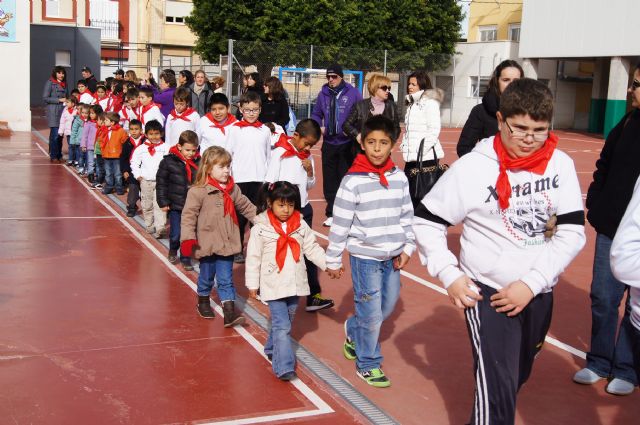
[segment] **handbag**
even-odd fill
[[[435,165],[427,167],[423,167],[423,158],[424,138],[423,138],[420,143],[417,155],[417,167],[410,169],[408,175],[410,194],[415,207],[433,187],[441,176],[450,167],[446,164],[440,164],[436,154],[435,147],[432,146],[433,155],[435,160]]]

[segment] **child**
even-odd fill
[[[98,127],[98,119],[102,112],[102,108],[98,105],[93,105],[89,107],[88,119],[84,124],[80,143],[81,149],[86,158],[84,162],[80,167],[79,172],[82,175],[94,175],[95,169],[95,144]],[[95,181],[95,177],[89,177],[92,179]]]
[[[84,79],[77,81],[77,88],[80,94],[79,102],[84,104],[91,105],[95,104],[95,98],[93,94],[89,90]]]
[[[89,110],[89,105],[79,104],[77,107],[77,113],[73,119],[69,139],[69,160],[68,165],[77,167],[78,169],[82,166],[84,166],[83,153],[81,150],[81,141],[84,124],[88,120]]]
[[[311,149],[316,145],[321,135],[320,126],[314,120],[306,119],[299,122],[292,137],[282,134],[272,153],[265,179],[266,183],[273,183],[277,181],[286,181],[297,186],[300,194],[301,206],[301,212],[303,219],[310,228],[312,225],[313,209],[308,199],[308,190],[315,186],[316,180],[314,162],[310,154]],[[318,279],[316,266],[305,257],[307,277],[311,292],[306,301],[306,312],[313,312],[332,307],[334,304],[332,300],[322,298],[320,284]]]
[[[78,89],[76,88],[75,88],[71,91],[70,96],[73,97],[77,100],[78,104],[80,103],[80,93]]]
[[[137,202],[140,196],[140,186],[138,181],[132,174],[130,162],[134,150],[144,142],[144,135],[142,135],[142,125],[140,121],[134,119],[129,122],[129,137],[122,147],[122,152],[120,158],[120,167],[123,174],[123,182],[128,185],[127,206],[127,217],[135,217],[137,210]]]
[[[318,244],[311,228],[301,219],[300,206],[300,194],[296,185],[282,180],[268,185],[266,193],[266,205],[260,205],[263,212],[256,217],[247,248],[247,257],[245,273],[245,281],[251,296],[255,298],[259,288],[261,300],[268,303],[271,317],[271,327],[264,351],[267,357],[271,360],[274,373],[281,380],[288,381],[296,377],[295,371],[295,356],[290,339],[290,331],[300,296],[308,296],[310,292],[305,264],[302,260],[303,255],[324,271],[326,267],[324,251]]]
[[[243,114],[242,121],[237,122],[230,128],[227,143],[227,148],[233,159],[232,172],[234,178],[244,195],[255,204],[259,190],[265,178],[267,167],[271,153],[270,130],[258,121],[261,102],[260,96],[256,92],[250,91],[241,96],[240,103]],[[247,220],[240,216],[239,221],[240,238],[241,242],[240,249],[235,261],[239,263],[245,262],[242,253],[244,237],[244,231]]]
[[[390,157],[394,142],[395,127],[392,121],[380,114],[368,119],[363,126],[360,144],[364,152],[358,155],[342,181],[336,196],[327,252],[327,265],[330,276],[335,279],[343,273],[342,254],[346,246],[349,252],[355,304],[355,315],[348,318],[345,324],[346,341],[343,346],[343,353],[348,360],[356,360],[357,375],[370,385],[381,388],[390,386],[391,382],[381,369],[382,357],[378,339],[382,322],[392,314],[400,292],[400,271],[406,264],[415,248],[415,237],[412,229],[413,211],[406,175],[392,161]]]
[[[159,239],[163,237],[165,233],[166,219],[167,214],[158,205],[156,201],[156,177],[159,165],[164,156],[169,152],[167,146],[162,139],[162,124],[156,120],[151,120],[145,126],[145,135],[147,140],[137,148],[133,152],[131,159],[131,168],[133,176],[140,184],[142,210],[145,222],[147,232]]]
[[[110,111],[111,102],[110,101],[110,96],[108,96],[106,86],[102,85],[98,85],[96,89],[96,104],[100,105],[105,112]]]
[[[585,244],[583,201],[574,165],[569,156],[556,149],[558,139],[549,129],[553,114],[553,99],[550,89],[540,81],[523,78],[512,81],[502,94],[497,115],[499,131],[495,136],[480,141],[473,150],[454,163],[417,207],[414,225],[422,261],[427,265],[429,273],[442,281],[453,303],[464,310],[473,352],[477,388],[471,423],[515,423],[516,393],[530,375],[535,357],[542,347],[551,320],[553,297],[552,290],[562,272]],[[446,226],[462,223],[460,263],[447,247]],[[546,221],[556,215],[558,232],[545,238]]]
[[[171,147],[168,154],[160,163],[156,178],[156,193],[158,206],[168,213],[170,227],[168,260],[173,264],[177,261],[178,250],[180,246],[180,238],[181,214],[185,203],[188,190],[195,180],[199,161],[197,133],[186,129],[180,136],[177,144]],[[180,260],[185,270],[189,271],[193,270],[189,256],[181,256]]]
[[[232,278],[233,264],[233,254],[241,250],[238,228],[238,219],[236,210],[248,219],[254,221],[257,209],[241,191],[230,175],[231,155],[222,148],[215,146],[205,151],[200,164],[194,185],[188,191],[181,221],[181,252],[183,256],[197,258],[200,262],[200,272],[197,285],[198,301],[197,310],[202,318],[213,318],[214,314],[210,304],[210,294],[215,278],[219,297],[224,310],[224,328],[244,323],[244,317],[236,313],[234,303],[236,296]]]
[[[133,88],[128,90],[124,97],[125,97],[125,103],[120,111],[120,123],[122,127],[128,130],[130,121],[134,120],[134,119],[139,121],[140,119],[137,113],[138,109],[138,99],[139,93],[137,89]]]
[[[71,130],[72,124],[77,113],[76,109],[77,101],[74,97],[70,97],[65,100],[66,107],[63,111],[61,116],[58,134],[63,137],[66,136],[67,140],[68,148],[68,158],[67,165],[72,165],[74,161],[75,156],[72,157],[72,149],[70,143],[71,134]]]
[[[182,133],[187,130],[195,132],[200,116],[191,106],[191,91],[183,86],[175,90],[173,97],[174,108],[167,117],[165,127],[165,142],[171,147],[177,144]]]
[[[155,120],[164,126],[165,118],[157,104],[153,103],[153,90],[150,88],[144,87],[139,89],[139,93],[138,97],[139,101],[139,105],[136,113],[139,119],[145,127],[146,131],[146,124],[152,120]]]
[[[203,153],[208,148],[212,146],[219,146],[226,148],[227,139],[229,134],[229,126],[237,121],[235,116],[229,113],[229,100],[223,93],[216,93],[211,96],[208,107],[210,111],[202,117],[198,122],[196,132],[200,140],[200,152]]]
[[[104,126],[106,129],[105,133],[100,140],[100,145],[106,172],[106,182],[103,190],[103,194],[108,195],[113,191],[115,183],[115,190],[118,195],[124,195],[124,190],[120,165],[120,158],[122,151],[123,144],[128,140],[128,136],[118,123],[119,121],[119,115],[114,112],[106,112],[104,115]]]
[[[105,182],[106,173],[104,159],[102,156],[102,146],[98,141],[103,137],[107,130],[104,124],[104,113],[101,111],[97,117],[97,123],[96,140],[93,153],[95,157],[95,171],[91,188],[94,189],[102,189]],[[101,109],[100,105],[93,105],[92,108]],[[91,177],[89,177],[89,178],[91,182]]]

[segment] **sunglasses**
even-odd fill
[[[389,86],[383,85],[378,88],[380,89],[386,92],[386,91],[390,91],[391,89],[391,87]]]
[[[640,81],[634,79],[630,86],[631,90],[635,90],[640,87]]]
[[[332,80],[340,78],[338,75],[332,74],[326,76],[327,80]]]

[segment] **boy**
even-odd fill
[[[242,193],[255,205],[257,201],[258,192],[265,178],[267,167],[271,153],[270,130],[258,120],[261,108],[261,100],[260,95],[250,90],[240,98],[240,105],[243,115],[242,121],[237,122],[230,127],[227,142],[227,149],[232,156],[232,174]],[[242,248],[244,240],[244,230],[248,220],[243,216],[239,214],[239,226]],[[244,263],[244,256],[241,251],[233,261],[239,263]]]
[[[455,162],[417,207],[414,226],[422,260],[432,276],[437,276],[443,283],[453,304],[464,309],[473,352],[477,387],[471,423],[515,423],[516,393],[530,375],[535,357],[541,349],[551,321],[553,289],[560,275],[585,244],[582,196],[573,162],[566,154],[556,149],[558,138],[548,130],[553,114],[553,99],[550,89],[540,81],[524,78],[513,81],[502,94],[497,115],[499,130],[498,135],[480,141],[472,151]],[[447,246],[447,226],[462,223],[460,264]],[[546,223],[554,214],[557,218],[557,232],[545,238]]]
[[[124,195],[124,189],[122,179],[122,174],[120,168],[120,158],[122,151],[122,146],[128,139],[127,133],[118,124],[120,116],[114,112],[106,112],[104,115],[104,121],[105,133],[101,139],[100,144],[106,172],[106,182],[103,190],[103,194],[107,195],[113,192],[115,179],[115,190],[118,195]]]
[[[133,176],[140,184],[141,200],[141,204],[147,232],[159,239],[163,237],[165,233],[166,219],[166,212],[160,209],[156,201],[156,177],[159,165],[164,156],[169,152],[167,146],[162,139],[162,124],[155,120],[151,120],[145,126],[145,135],[147,140],[134,150],[131,160],[131,168]]]
[[[77,114],[76,107],[77,101],[74,97],[70,97],[65,100],[65,105],[66,107],[63,111],[60,119],[60,123],[58,133],[62,137],[66,136],[67,140],[68,148],[68,158],[67,165],[69,166],[73,164],[75,160],[76,156],[70,144],[71,132],[72,126],[74,119]]]
[[[120,125],[128,131],[130,122],[135,119],[139,121],[139,117],[137,113],[138,107],[138,99],[139,93],[137,89],[131,87],[124,96],[125,103],[120,111]]]
[[[176,263],[180,242],[180,236],[181,214],[186,200],[188,188],[195,182],[200,157],[198,153],[198,138],[196,133],[190,130],[185,130],[179,137],[178,143],[169,150],[169,154],[160,162],[156,178],[156,189],[157,203],[163,211],[168,212],[170,227],[168,260],[172,263]],[[189,271],[193,270],[190,257],[181,255],[180,260],[185,270]]]
[[[221,93],[215,93],[211,96],[208,107],[210,111],[202,117],[198,122],[196,132],[200,140],[200,149],[201,155],[208,148],[212,146],[219,146],[225,148],[229,132],[229,126],[233,124],[238,120],[228,111],[229,103],[227,96]]]
[[[164,127],[165,118],[157,104],[153,103],[153,91],[149,88],[144,87],[139,89],[139,93],[138,97],[139,101],[139,105],[136,113],[139,119],[145,127],[145,135],[146,133],[146,123],[155,120],[159,122]]]
[[[138,181],[132,174],[130,162],[134,150],[144,142],[144,137],[142,134],[142,125],[140,121],[136,119],[132,119],[129,123],[129,137],[122,147],[122,152],[120,158],[120,167],[123,174],[124,183],[128,185],[127,206],[127,217],[135,217],[137,210],[137,202],[140,196],[140,186]]]
[[[99,111],[96,122],[97,128],[93,148],[93,156],[90,151],[87,154],[87,158],[94,157],[94,163],[95,171],[91,187],[93,189],[103,189],[103,184],[105,183],[106,173],[104,159],[102,155],[102,146],[100,141],[106,131],[104,124],[104,113],[99,105],[93,105],[92,107]],[[93,174],[88,172],[89,175]],[[91,167],[89,164],[89,170]],[[89,177],[90,181],[91,177]]]
[[[96,101],[94,95],[87,88],[85,80],[79,80],[77,83],[77,88],[80,94],[79,103],[83,103],[89,105],[93,105]]]
[[[79,168],[84,165],[83,155],[87,155],[81,150],[81,141],[84,124],[88,118],[89,110],[89,105],[79,104],[76,109],[76,114],[72,122],[69,140],[69,161],[74,163],[68,164]]]
[[[301,213],[304,220],[311,228],[313,216],[313,209],[308,199],[308,191],[316,184],[314,161],[310,154],[311,150],[317,143],[321,135],[320,127],[314,120],[306,119],[298,123],[292,137],[282,134],[279,140],[274,146],[265,179],[266,183],[273,183],[277,181],[286,181],[297,186],[300,193]],[[307,298],[306,312],[314,312],[334,306],[333,300],[322,298],[320,284],[318,278],[317,267],[305,257],[307,276],[310,288],[310,294]]]
[[[382,357],[378,340],[382,322],[392,314],[400,292],[400,271],[406,264],[415,249],[415,239],[412,227],[413,211],[407,179],[403,171],[395,166],[390,157],[395,141],[393,137],[395,130],[393,122],[380,114],[369,119],[364,123],[360,145],[365,153],[358,155],[340,184],[335,201],[327,251],[327,264],[329,275],[333,278],[338,278],[343,274],[342,254],[346,246],[349,253],[354,292],[355,314],[345,321],[346,340],[343,346],[343,353],[348,360],[356,360],[356,374],[370,385],[381,388],[390,386],[391,382],[381,369]]]
[[[171,147],[177,144],[182,133],[187,130],[195,132],[200,116],[191,106],[191,91],[183,86],[175,90],[173,98],[174,108],[167,117],[165,127],[165,142]]]

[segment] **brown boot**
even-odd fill
[[[223,303],[224,323],[224,327],[230,327],[243,324],[245,322],[245,318],[241,315],[236,313],[235,308],[234,301],[224,301]]]
[[[215,317],[214,311],[211,307],[210,299],[209,296],[198,296],[198,302],[197,309],[201,317],[211,319]],[[225,315],[225,321],[226,319],[226,313]]]

